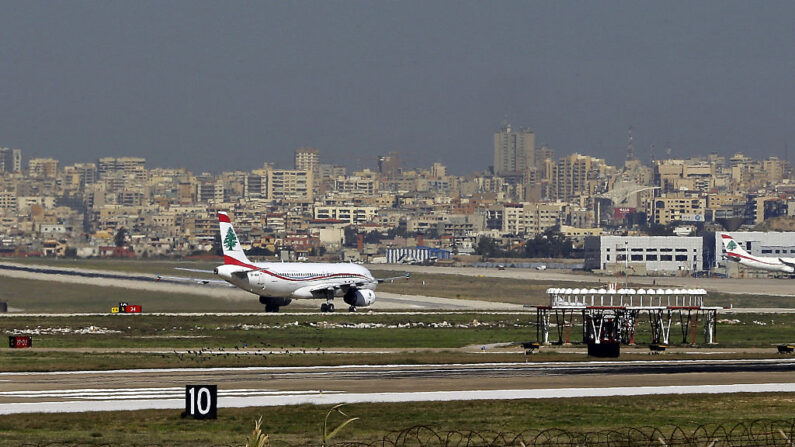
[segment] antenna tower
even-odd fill
[[[632,127],[630,126],[628,130],[628,142],[626,152],[626,161],[631,161],[635,160],[632,131]]]

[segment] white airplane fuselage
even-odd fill
[[[795,272],[795,268],[785,263],[795,264],[795,258],[780,258],[764,257],[746,256],[735,253],[727,253],[728,259],[750,268],[762,270],[776,271],[780,272],[791,273]]]
[[[787,273],[791,273],[795,272],[795,258],[775,257],[761,257],[752,255],[742,248],[742,246],[735,241],[731,235],[725,233],[720,236],[722,240],[726,253],[727,258],[740,264],[753,269],[773,271]]]
[[[317,294],[313,294],[312,290],[332,280],[339,284],[353,284],[367,282],[357,288],[374,290],[377,282],[369,270],[359,264],[337,263],[254,263],[242,265],[227,264],[217,267],[214,271],[219,277],[242,289],[261,296],[268,297],[322,298]],[[334,290],[334,296],[342,296],[345,292],[339,287]],[[234,272],[248,272],[244,275],[235,275]]]

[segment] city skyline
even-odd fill
[[[548,145],[559,157],[579,151],[619,165],[625,154],[627,129],[632,126],[636,156],[646,162],[653,144],[656,157],[685,158],[691,154],[742,152],[754,158],[785,157],[785,148],[795,140],[792,74],[795,70],[795,47],[788,23],[795,9],[791,2],[748,3],[715,1],[696,4],[616,3],[593,4],[504,2],[497,4],[448,2],[414,3],[260,3],[235,6],[198,1],[189,7],[154,2],[54,4],[40,2],[0,4],[0,58],[7,65],[0,75],[0,98],[8,110],[0,124],[0,145],[22,149],[27,158],[54,157],[67,164],[111,156],[142,156],[158,167],[185,167],[195,172],[246,169],[267,160],[290,168],[295,148],[309,146],[324,154],[324,163],[372,166],[379,155],[396,152],[413,166],[428,166],[439,160],[457,175],[485,169],[493,163],[492,136],[504,118],[535,133],[537,146]]]
[[[4,147],[0,143],[0,155],[10,155],[12,150],[16,157],[16,169],[4,169],[4,160],[0,159],[0,172],[28,172],[30,160],[40,161],[53,160],[58,163],[58,168],[88,164],[101,165],[104,159],[143,159],[147,169],[185,170],[195,174],[207,173],[217,175],[227,172],[247,172],[261,170],[264,164],[279,170],[308,170],[318,175],[318,166],[336,167],[341,165],[347,172],[352,172],[368,170],[374,172],[380,172],[381,159],[397,156],[400,170],[433,170],[435,165],[442,165],[449,171],[449,166],[445,160],[439,160],[426,165],[420,165],[401,158],[401,154],[395,151],[375,155],[366,163],[359,159],[354,166],[341,164],[324,158],[323,152],[315,148],[304,146],[291,150],[291,160],[279,163],[267,159],[254,161],[248,166],[239,166],[221,170],[217,169],[205,169],[193,170],[185,166],[167,166],[157,165],[147,157],[136,154],[123,154],[118,156],[100,155],[92,160],[65,161],[52,154],[43,154],[36,156],[30,156],[23,150],[19,148]],[[713,152],[711,153],[695,154],[679,157],[656,154],[653,160],[634,157],[641,165],[651,167],[654,163],[675,160],[706,160],[715,155],[727,160],[731,157],[739,155],[747,157],[747,153],[739,152],[725,155]],[[602,158],[595,154],[577,152],[570,154],[557,154],[545,145],[535,145],[536,157],[543,151],[551,151],[552,155],[551,160],[555,162],[561,161],[574,155]],[[484,167],[476,167],[467,172],[448,172],[446,175],[461,176],[476,174],[483,174],[503,177],[492,164]],[[309,151],[314,153],[314,168],[299,166],[299,153]],[[769,160],[776,159],[789,162],[788,158],[774,154],[750,158],[756,160]],[[617,159],[614,164],[611,160],[603,159],[608,166],[621,168],[624,160]],[[502,172],[508,177],[525,171]],[[492,159],[497,155],[497,149],[492,147]],[[502,128],[493,134],[493,138],[506,129]],[[623,156],[627,156],[625,147]],[[539,162],[544,160],[538,157]]]

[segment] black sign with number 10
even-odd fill
[[[185,404],[185,411],[187,416],[191,416],[196,419],[217,419],[217,385],[186,385]]]

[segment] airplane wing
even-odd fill
[[[330,290],[346,290],[350,288],[360,288],[373,283],[381,283],[398,279],[410,279],[410,273],[405,273],[404,275],[386,278],[379,278],[372,280],[333,279],[325,281],[321,284],[300,289],[295,292],[311,292],[313,295]]]
[[[195,269],[187,268],[174,267],[175,270],[187,271],[191,272],[202,273],[208,273],[210,274],[215,273],[211,270]]]
[[[177,282],[192,283],[202,285],[215,285],[213,286],[221,285],[233,287],[235,286],[223,280],[196,278],[182,277],[178,276],[160,275],[159,274],[155,276],[157,281]]]
[[[371,280],[331,279],[319,284],[298,289],[293,292],[293,296],[300,297],[325,298],[329,292],[335,292],[339,290],[346,292],[350,289],[357,289],[380,280],[373,281]],[[402,276],[398,278],[405,278]]]
[[[791,267],[795,269],[795,262],[793,262],[785,261],[784,259],[780,258],[779,257],[779,261],[783,264],[787,266]]]

